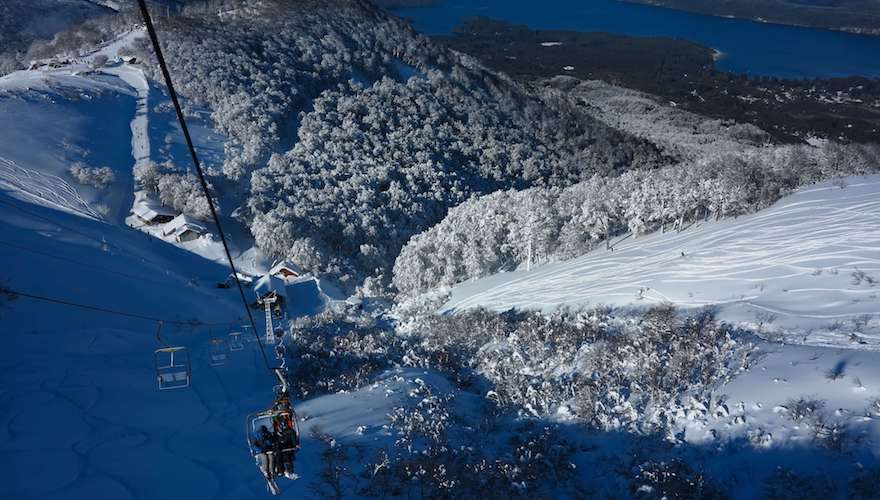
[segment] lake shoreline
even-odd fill
[[[540,5],[529,3],[510,3],[503,0],[472,0],[466,3],[444,0],[439,5],[391,9],[392,13],[411,21],[415,29],[429,36],[448,36],[469,17],[486,16],[514,24],[526,24],[534,29],[613,33],[633,37],[658,37],[687,40],[725,53],[717,62],[718,69],[739,74],[759,75],[771,77],[804,79],[861,76],[872,78],[880,77],[880,36],[859,35],[841,31],[756,22],[744,19],[733,19],[689,12],[649,4],[648,0],[546,0]]]
[[[754,7],[745,4],[739,8],[733,1],[733,8],[743,9],[734,14],[728,13],[721,8],[732,8],[729,1],[722,6],[701,2],[697,5],[693,5],[690,0],[615,0],[620,2],[649,6],[727,19],[743,20],[758,23],[838,32],[873,37],[880,37],[880,12],[876,15],[876,21],[868,23],[862,26],[849,26],[842,24],[800,22],[790,19],[774,17],[779,14],[773,12],[774,6],[777,10],[780,6],[767,5],[768,10],[761,14],[755,13],[750,14],[744,11]],[[820,9],[803,6],[798,6],[804,11],[799,15],[812,16],[828,16],[832,19],[836,19],[842,16],[849,18],[855,14],[848,12],[836,13],[827,9],[819,13]],[[872,21],[875,16],[871,15]]]
[[[716,62],[726,56],[721,51],[685,40],[660,37],[631,37],[613,33],[579,32],[556,30],[538,30],[483,17],[474,17],[458,28],[453,36],[435,36],[431,38],[456,50],[474,56],[487,66],[528,84],[540,83],[555,76],[564,75],[583,80],[601,80],[611,84],[648,93],[704,116],[754,124],[765,130],[781,143],[799,143],[815,137],[860,143],[875,142],[880,130],[880,78],[851,77],[805,80],[757,77],[729,72],[716,67]]]

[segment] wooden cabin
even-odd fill
[[[269,275],[282,280],[288,284],[302,275],[302,271],[299,267],[287,260],[283,260],[275,263],[269,271]]]
[[[132,213],[143,223],[147,225],[151,225],[168,223],[174,220],[176,214],[171,210],[156,202],[146,199],[137,202],[132,209]]]
[[[168,237],[173,237],[176,242],[181,242],[192,241],[200,237],[207,232],[207,229],[194,219],[184,214],[180,214],[164,225],[162,229],[163,236]]]

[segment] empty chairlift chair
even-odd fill
[[[220,338],[215,338],[210,340],[209,350],[210,362],[210,366],[221,366],[225,364],[228,354],[228,348],[225,340]]]
[[[244,349],[244,343],[241,332],[233,332],[229,334],[229,338],[228,343],[230,351],[240,351]]]
[[[255,338],[253,334],[252,327],[249,325],[241,325],[241,331],[242,335],[241,338],[244,343],[248,343],[255,342]]]
[[[189,387],[191,379],[191,368],[190,359],[188,351],[185,347],[169,347],[157,349],[154,354],[154,363],[159,390],[177,389]]]

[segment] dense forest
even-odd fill
[[[630,233],[636,236],[654,231],[683,230],[696,221],[741,215],[765,208],[796,188],[825,179],[876,173],[880,162],[880,149],[875,146],[843,146],[832,144],[821,149],[803,146],[764,148],[744,152],[719,154],[654,171],[631,171],[617,177],[595,177],[567,188],[534,188],[522,191],[501,191],[470,200],[454,208],[441,223],[411,239],[403,249],[395,264],[393,282],[398,291],[410,295],[523,266],[569,259],[586,253],[602,245],[609,249],[614,236]]]
[[[716,386],[752,364],[757,355],[752,344],[735,338],[733,330],[705,312],[683,317],[669,307],[658,307],[638,315],[622,316],[613,310],[563,311],[547,316],[531,312],[495,313],[481,310],[454,315],[412,314],[413,309],[397,311],[403,321],[395,331],[384,321],[356,311],[329,313],[303,321],[284,339],[298,394],[305,398],[364,387],[380,372],[404,366],[442,373],[459,392],[439,389],[420,381],[409,395],[418,405],[393,407],[386,430],[394,437],[394,446],[365,457],[365,473],[338,478],[344,488],[368,497],[455,498],[546,498],[571,495],[576,498],[621,488],[634,490],[655,482],[650,475],[631,470],[633,460],[647,468],[668,468],[666,464],[620,452],[620,445],[646,450],[665,440],[675,441],[676,419],[697,412],[726,411],[728,403],[712,392]],[[678,479],[653,485],[662,492],[720,491],[708,478],[677,461]],[[605,449],[581,448],[571,440],[563,422],[572,422],[596,436],[617,432],[621,438]],[[580,453],[598,454],[611,452],[601,467],[586,474],[575,465]],[[345,447],[337,447],[337,457],[324,463],[329,468],[354,454]]]
[[[222,207],[250,231],[260,249],[271,258],[288,258],[303,268],[333,278],[350,291],[364,283],[409,294],[522,265],[575,257],[620,233],[676,229],[701,218],[733,216],[763,208],[797,186],[829,178],[872,171],[877,154],[873,146],[770,146],[771,136],[756,127],[689,113],[645,94],[605,84],[562,77],[525,83],[512,79],[415,32],[409,25],[362,0],[339,2],[277,0],[255,4],[233,0],[189,3],[157,14],[157,23],[172,73],[186,102],[211,108],[214,127],[226,139],[223,169],[211,172],[211,183],[216,192],[234,192],[243,205]],[[162,203],[204,218],[208,213],[193,176],[173,166],[146,164],[135,173],[140,186],[154,192]],[[46,42],[33,43],[29,55],[62,54],[113,37],[138,20],[138,13],[128,10],[119,15],[93,19]],[[144,38],[132,50],[153,80],[161,81],[152,51]]]
[[[581,109],[573,99],[552,88],[530,90],[466,57],[434,44],[406,24],[366,3],[353,1],[336,4],[332,11],[300,2],[277,1],[256,5],[225,2],[226,10],[187,7],[181,15],[157,20],[170,63],[186,98],[212,107],[215,126],[226,138],[226,156],[222,174],[228,189],[250,190],[246,209],[237,211],[264,251],[275,257],[288,257],[305,268],[334,276],[347,286],[354,286],[371,274],[387,282],[395,256],[410,237],[441,221],[448,209],[474,196],[502,189],[570,185],[598,174],[613,176],[631,169],[655,168],[670,162],[653,144],[608,126]],[[139,51],[142,59],[153,60],[145,44]]]

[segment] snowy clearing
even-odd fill
[[[639,238],[624,238],[613,245],[613,251],[597,250],[580,258],[527,271],[506,273],[454,287],[445,312],[484,306],[497,311],[513,308],[552,310],[561,306],[598,306],[640,307],[667,302],[683,308],[717,306],[721,320],[774,330],[783,328],[811,343],[848,345],[851,339],[841,331],[856,332],[872,347],[880,347],[880,303],[878,299],[880,272],[880,177],[848,178],[845,190],[831,183],[809,187],[787,197],[765,211],[738,219],[704,223],[680,233],[655,234]]]
[[[101,215],[88,204],[73,186],[57,176],[22,167],[7,159],[0,157],[0,189],[8,190],[11,195],[45,206],[98,220],[102,219]]]
[[[190,161],[176,117],[169,109],[169,100],[163,89],[149,82],[140,66],[120,62],[120,51],[145,34],[144,29],[134,29],[100,47],[57,68],[42,66],[35,70],[19,71],[0,78],[0,124],[11,132],[0,140],[0,186],[17,198],[117,224],[126,224],[161,238],[161,227],[142,227],[130,214],[135,201],[132,167],[151,161],[158,163],[170,162],[185,169]],[[190,117],[191,132],[204,165],[208,170],[223,164],[224,138],[214,131],[209,109],[193,107],[197,117]],[[265,273],[269,265],[255,247],[251,236],[226,214],[220,214],[231,237],[232,249],[240,270],[253,275]],[[108,165],[116,173],[117,182],[103,190],[77,184],[67,173],[74,161],[96,166]],[[207,237],[196,241],[179,243],[167,238],[161,239],[217,262],[225,262],[225,256],[218,240]],[[241,203],[240,195],[220,195],[220,206],[232,210]],[[90,67],[98,56],[107,56],[110,63],[98,69]]]

